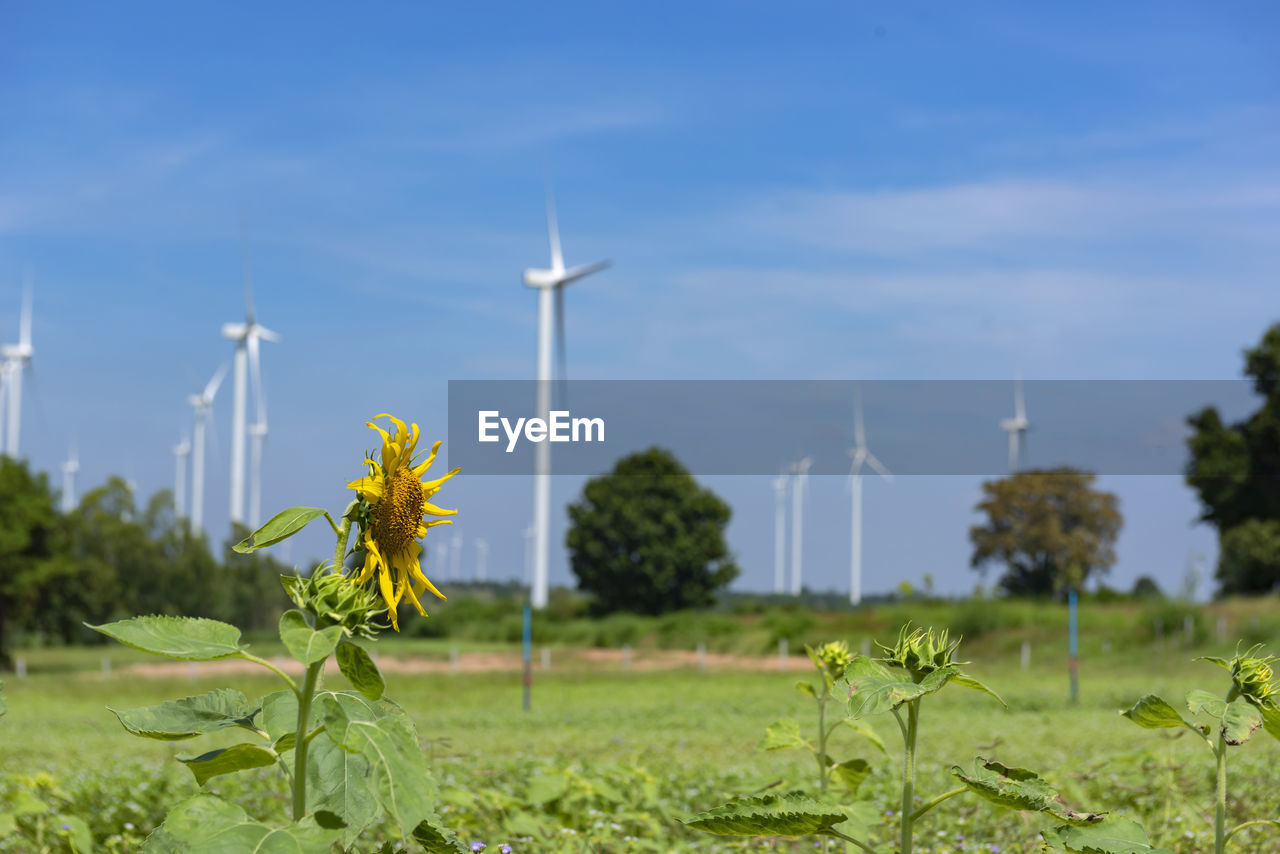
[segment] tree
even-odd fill
[[[723,535],[732,513],[728,505],[711,491],[701,487],[669,451],[655,448],[620,459],[611,473],[587,481],[581,499],[569,507],[571,526],[566,538],[573,570],[580,588],[593,595],[596,612],[629,611],[648,615],[711,604],[715,593],[739,575]]]
[[[0,456],[0,671],[11,667],[9,645],[12,628],[28,619],[35,605],[43,574],[53,553],[58,517],[46,474],[32,474],[25,462],[16,461],[6,456]]]
[[[1203,508],[1200,518],[1218,528],[1220,549],[1217,573],[1221,593],[1266,593],[1280,585],[1280,551],[1264,545],[1280,536],[1280,442],[1280,324],[1272,325],[1256,348],[1245,351],[1244,373],[1253,380],[1254,391],[1264,399],[1257,412],[1240,422],[1227,426],[1214,406],[1188,416],[1187,422],[1194,432],[1187,440],[1191,456],[1186,471],[1186,481],[1197,493]],[[1252,522],[1264,523],[1249,526],[1248,530],[1231,536],[1232,532]],[[1267,525],[1273,526],[1269,535],[1264,530]]]
[[[1118,498],[1113,494],[1092,488],[1095,475],[1065,467],[1054,469],[1022,472],[983,484],[984,499],[976,508],[987,515],[987,522],[969,529],[974,549],[970,564],[981,571],[992,562],[1003,563],[1007,568],[999,583],[1002,589],[1012,595],[1047,595],[1083,585],[1090,575],[1105,573],[1115,562],[1114,544],[1122,524]]]

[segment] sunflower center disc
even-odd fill
[[[374,538],[381,550],[389,554],[399,553],[415,539],[423,513],[424,501],[421,485],[408,469],[400,469],[392,474],[386,493],[375,509],[372,528]]]

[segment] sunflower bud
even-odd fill
[[[820,647],[816,652],[816,656],[825,674],[833,680],[841,678],[852,659],[846,641],[832,641]]]
[[[907,669],[917,682],[933,670],[953,664],[953,656],[959,644],[959,640],[950,641],[948,629],[937,633],[932,628],[909,631],[909,624],[901,629],[896,644],[892,648],[881,645],[887,656],[881,661]]]
[[[386,613],[386,608],[374,590],[367,586],[356,584],[340,573],[318,570],[309,577],[289,576],[282,577],[282,582],[290,598],[302,609],[315,616],[317,629],[332,625],[341,625],[346,636],[374,639],[385,626],[374,621]]]
[[[1256,653],[1261,649],[1261,644],[1253,647],[1243,654],[1238,653],[1230,662],[1230,671],[1234,685],[1239,694],[1259,706],[1277,706],[1276,696],[1280,696],[1280,687],[1273,683],[1273,656],[1256,657]]]

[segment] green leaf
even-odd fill
[[[126,730],[135,735],[162,740],[184,740],[201,734],[236,726],[254,730],[253,719],[260,709],[250,703],[242,692],[232,689],[216,689],[205,694],[124,711],[110,709],[117,717]]]
[[[996,692],[981,682],[961,672],[958,671],[951,677],[951,681],[958,685],[987,694],[999,702],[1007,709],[1008,705]]]
[[[293,608],[282,614],[279,624],[279,635],[292,656],[303,664],[308,666],[325,659],[332,654],[342,635],[342,627],[338,624],[319,631],[311,627],[304,613]]]
[[[347,642],[338,644],[336,657],[340,671],[367,699],[376,701],[382,697],[385,689],[385,684],[379,669],[367,651],[358,645]]]
[[[855,719],[894,709],[907,702],[928,692],[921,684],[913,683],[910,678],[902,679],[892,675],[888,677],[870,676],[850,681],[850,695],[848,705],[850,716]]]
[[[845,718],[839,722],[853,730],[876,746],[881,752],[887,754],[887,750],[883,740],[880,736],[866,721],[849,718]]]
[[[272,766],[278,760],[278,754],[271,748],[255,744],[243,743],[231,747],[213,750],[196,757],[175,757],[190,769],[195,777],[198,785],[202,786],[212,777],[249,769]]]
[[[269,694],[261,699],[262,710],[258,718],[260,728],[265,731],[272,740],[274,749],[279,753],[292,749],[296,736],[298,708],[296,695],[290,690],[286,689]],[[319,726],[321,721],[319,707],[313,702],[307,731],[312,730]],[[312,742],[313,749],[316,742]]]
[[[800,724],[792,719],[783,719],[775,722],[767,727],[765,736],[758,746],[759,750],[773,750],[803,748],[811,748],[809,742],[802,737],[800,730]]]
[[[1043,838],[1052,848],[1080,854],[1173,854],[1169,850],[1152,847],[1142,826],[1128,818],[1111,817],[1104,821],[1090,826],[1062,826],[1042,831]]]
[[[1186,694],[1186,703],[1189,710],[1194,714],[1203,713],[1221,720],[1226,713],[1227,701],[1221,697],[1200,689],[1194,689]]]
[[[986,761],[980,757],[975,759],[973,771],[969,773],[954,765],[951,772],[969,789],[990,802],[1013,809],[1045,812],[1071,824],[1091,824],[1101,821],[1104,814],[1082,813],[1067,807],[1056,790],[1037,774],[1026,769],[1008,766],[995,761]]]
[[[1166,701],[1155,695],[1145,695],[1137,701],[1131,709],[1121,712],[1122,716],[1145,728],[1185,727],[1203,736],[1204,732],[1188,721]]]
[[[162,825],[148,837],[142,849],[143,854],[243,854],[248,851],[257,854],[328,854],[338,834],[336,829],[322,826],[313,815],[278,829],[252,820],[240,807],[208,794],[200,794],[179,803],[168,815]]]
[[[1241,696],[1227,705],[1225,715],[1223,716],[1221,729],[1224,740],[1228,745],[1237,746],[1246,743],[1257,729],[1262,726],[1262,718],[1259,710]]]
[[[860,786],[872,772],[872,768],[864,759],[857,758],[836,764],[832,768],[833,776],[846,786],[851,795],[856,795]]]
[[[1263,729],[1278,740],[1280,740],[1280,708],[1269,705],[1259,709],[1261,715]]]
[[[527,784],[524,797],[527,802],[541,806],[556,800],[565,795],[569,788],[569,780],[562,774],[540,774],[530,778]]]
[[[240,630],[232,625],[211,619],[161,616],[144,616],[97,626],[85,625],[127,646],[150,653],[184,661],[210,661],[236,656],[242,649],[240,642]]]
[[[846,814],[835,807],[818,803],[798,793],[784,795],[764,795],[737,799],[682,821],[688,826],[717,835],[798,837],[826,831],[847,819]]]
[[[1202,656],[1192,659],[1196,661],[1203,661],[1214,664],[1228,670],[1231,670],[1231,664],[1228,660],[1214,656]]]
[[[940,690],[953,678],[961,672],[956,666],[948,665],[931,670],[919,683],[925,694],[936,692]]]
[[[277,543],[299,532],[312,521],[326,514],[326,510],[306,507],[294,507],[282,511],[274,516],[247,538],[233,547],[236,552],[247,554]]]
[[[381,807],[371,782],[369,762],[363,754],[346,751],[328,738],[316,737],[308,746],[307,789],[307,811],[327,810],[340,817],[347,825],[341,832],[340,841],[345,848],[351,848],[361,833],[377,822],[381,815]]]
[[[435,787],[410,722],[400,708],[384,700],[377,705],[357,695],[345,693],[324,694],[320,698],[326,735],[345,750],[363,755],[369,762],[371,784],[380,804],[399,827],[403,838],[407,839],[419,823],[434,813]]]
[[[71,815],[59,814],[54,819],[54,825],[60,828],[74,854],[88,854],[94,850],[92,833],[88,824],[81,818]]]
[[[812,684],[804,680],[800,680],[795,683],[796,689],[812,698],[817,699],[817,693]]]
[[[469,849],[459,840],[454,832],[441,826],[431,819],[426,819],[419,823],[413,832],[412,837],[429,854],[467,854]]]

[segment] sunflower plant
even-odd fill
[[[959,643],[946,632],[903,626],[894,645],[881,647],[881,657],[850,655],[844,643],[831,643],[809,652],[824,682],[820,690],[805,682],[800,690],[818,701],[819,724],[817,745],[801,738],[798,724],[774,723],[762,748],[807,747],[814,752],[820,769],[817,793],[799,791],[741,797],[684,821],[689,826],[718,835],[800,837],[809,835],[844,840],[847,849],[877,854],[912,854],[916,824],[937,805],[968,792],[1003,808],[1040,812],[1062,824],[1043,830],[1043,839],[1053,850],[1094,854],[1171,854],[1151,846],[1143,829],[1131,820],[1070,809],[1050,783],[1032,771],[977,757],[969,769],[952,766],[959,786],[925,800],[916,793],[916,763],[920,754],[919,729],[923,699],[952,684],[976,690],[1004,704],[995,691],[963,672],[955,656]],[[846,794],[857,795],[858,785],[875,770],[859,759],[839,764],[826,755],[827,739],[839,725],[848,725],[879,743],[864,719],[883,712],[893,715],[903,739],[903,756],[897,828],[880,828],[881,807],[862,802],[845,803],[828,789],[827,781],[838,776],[846,785]],[[842,701],[846,713],[828,722],[827,700],[835,696]],[[896,838],[895,842],[875,842],[879,833]]]
[[[1273,668],[1274,656],[1260,656],[1261,644],[1242,652],[1238,646],[1234,658],[1206,657],[1196,659],[1222,667],[1229,672],[1231,683],[1224,696],[1200,689],[1189,691],[1185,698],[1185,704],[1193,719],[1189,719],[1162,698],[1151,694],[1141,697],[1132,708],[1120,713],[1143,728],[1173,728],[1190,731],[1203,740],[1215,758],[1216,768],[1215,804],[1215,854],[1223,854],[1230,839],[1243,830],[1262,827],[1280,828],[1280,820],[1264,819],[1245,821],[1228,830],[1226,824],[1228,781],[1227,767],[1228,749],[1245,745],[1259,728],[1280,741],[1280,685],[1276,682]]]
[[[227,729],[244,733],[245,742],[176,758],[190,769],[201,792],[175,805],[141,849],[149,854],[256,851],[307,854],[354,849],[365,830],[386,823],[394,827],[399,844],[415,844],[430,852],[463,852],[467,850],[437,819],[435,783],[430,776],[412,722],[403,709],[384,696],[384,679],[366,647],[388,628],[399,631],[398,608],[405,601],[425,617],[424,592],[445,598],[421,569],[422,540],[430,529],[458,511],[439,508],[429,501],[458,470],[428,482],[423,480],[442,443],[436,442],[427,454],[418,455],[419,427],[383,414],[366,423],[381,436],[380,454],[365,454],[366,474],[347,485],[356,495],[337,521],[324,509],[296,506],[278,514],[234,548],[245,554],[277,544],[323,516],[337,536],[333,560],[306,577],[284,577],[281,582],[296,607],[281,615],[280,639],[302,670],[301,679],[247,649],[236,626],[209,619],[147,616],[89,627],[135,649],[189,662],[238,659],[264,667],[280,677],[284,688],[253,700],[228,687],[143,708],[111,710],[129,733],[156,740],[180,741]],[[222,774],[275,766],[288,788],[291,822],[281,825],[259,820],[205,789],[208,782]],[[332,656],[352,690],[336,690],[322,686],[326,664]],[[375,422],[386,417],[389,429]]]

